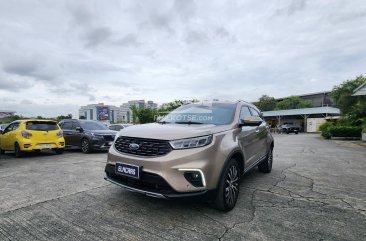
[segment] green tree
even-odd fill
[[[275,98],[267,95],[263,95],[259,98],[259,102],[255,105],[262,111],[270,111],[275,109],[276,108],[276,104],[277,102]]]
[[[176,109],[177,108],[185,104],[191,103],[195,103],[200,101],[196,99],[191,99],[193,100],[176,100],[167,104],[166,107],[162,108],[159,109],[159,112],[169,112]]]
[[[72,119],[72,114],[69,114],[65,116],[63,115],[57,116],[56,120],[57,119],[59,121],[63,120],[64,119]],[[80,116],[80,120],[81,118],[83,116]]]
[[[131,106],[131,109],[133,113],[133,123],[141,123],[139,124],[151,123],[155,121],[155,116],[157,116],[157,110],[156,110],[149,108],[138,108],[135,106]]]
[[[342,115],[347,116],[352,119],[362,118],[366,118],[366,96],[352,96],[354,90],[362,84],[366,82],[366,77],[360,75],[354,79],[345,81],[339,85],[335,86],[334,87],[331,92],[330,95],[334,100],[337,106],[341,111]]]
[[[312,107],[312,102],[309,100],[304,100],[297,96],[291,96],[279,101],[276,105],[276,110],[294,109],[303,108],[308,108]]]

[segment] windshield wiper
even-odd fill
[[[201,122],[195,122],[189,121],[187,122],[175,122],[173,123],[180,124],[189,124],[187,125],[196,124],[206,124]]]

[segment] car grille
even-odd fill
[[[126,137],[121,136],[119,137],[118,137],[114,144],[116,149],[120,152],[123,153],[141,156],[152,157],[162,156],[167,154],[172,150],[170,146],[168,141],[163,140],[147,139],[140,138]],[[133,144],[131,143],[139,144],[139,149],[135,150],[130,149],[130,144]]]

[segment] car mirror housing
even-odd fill
[[[244,126],[258,126],[263,123],[263,121],[260,117],[256,116],[249,116],[251,117],[247,117],[243,119],[240,119],[240,123],[238,125],[239,129],[240,128]]]

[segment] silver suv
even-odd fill
[[[258,109],[250,103],[240,101],[235,103],[231,102],[197,103],[184,105],[171,112],[157,123],[132,126],[120,131],[108,153],[108,159],[105,169],[106,175],[105,179],[128,190],[159,198],[167,199],[192,197],[207,198],[217,209],[228,211],[234,208],[239,194],[240,177],[253,168],[257,166],[261,172],[270,173],[272,168],[274,142],[267,125]]]

